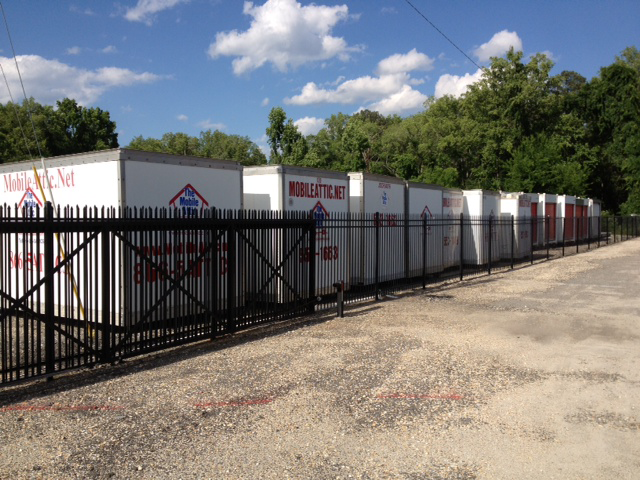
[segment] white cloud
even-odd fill
[[[101,50],[103,54],[104,53],[107,54],[113,53],[117,53],[117,49],[115,46],[111,45],[109,45]]]
[[[67,49],[66,52],[69,55],[76,55],[80,54],[82,49],[78,46],[74,46]]]
[[[264,107],[268,106],[270,102],[270,99],[267,97],[263,99],[261,103],[261,106]]]
[[[406,54],[394,54],[380,61],[378,65],[377,73],[381,75],[386,74],[390,74],[406,72],[410,72],[416,70],[423,70],[427,71],[433,69],[434,60],[426,55],[419,52],[414,48]]]
[[[184,122],[188,121],[188,116],[184,114],[180,114],[177,116],[177,120]]]
[[[243,32],[234,31],[217,33],[215,42],[210,45],[208,51],[209,56],[214,59],[222,55],[238,57],[232,61],[234,74],[240,75],[261,67],[267,63],[271,63],[280,71],[285,72],[291,67],[297,67],[307,63],[326,60],[336,57],[343,61],[348,60],[350,52],[359,51],[359,47],[349,47],[343,38],[332,36],[331,31],[338,22],[346,20],[349,16],[347,5],[331,6],[320,6],[313,4],[303,6],[295,0],[268,0],[261,6],[255,6],[253,2],[245,1],[243,13],[253,18],[249,29]]]
[[[381,115],[399,114],[416,111],[420,109],[428,98],[427,96],[418,91],[413,89],[408,85],[404,85],[401,90],[367,107],[370,110],[378,111]]]
[[[132,21],[145,23],[147,25],[151,25],[154,20],[155,14],[167,9],[173,8],[179,4],[188,2],[190,0],[139,0],[135,7],[128,8],[124,16],[127,20]]]
[[[468,73],[463,76],[460,76],[448,74],[442,75],[438,80],[435,87],[435,97],[438,98],[447,95],[458,97],[465,93],[470,85],[480,80],[483,74],[483,70],[479,69],[473,74]]]
[[[328,104],[332,103],[343,104],[361,104],[361,109],[365,108],[377,111],[384,115],[395,114],[404,114],[420,110],[427,99],[426,95],[413,88],[424,83],[424,79],[411,77],[410,72],[416,70],[432,70],[434,60],[414,49],[406,54],[398,54],[392,55],[380,61],[377,68],[378,76],[364,76],[348,80],[341,76],[335,85],[332,83],[321,86],[314,82],[310,82],[303,86],[299,94],[285,99],[283,103],[295,105]]]
[[[286,104],[303,105],[329,103],[337,103],[348,104],[366,101],[376,101],[399,91],[410,79],[407,74],[399,73],[401,74],[383,75],[379,77],[365,76],[350,80],[345,81],[334,90],[330,90],[318,87],[314,82],[309,82],[302,88],[302,92],[298,95],[284,100]]]
[[[512,47],[517,51],[522,51],[523,49],[522,41],[516,32],[511,32],[504,30],[493,35],[489,42],[483,44],[473,52],[480,62],[484,62],[489,61],[491,57],[498,57],[503,55]]]
[[[90,16],[94,16],[95,12],[89,8],[83,9],[80,8],[74,5],[71,5],[69,9],[72,13],[76,13],[85,15]]]
[[[167,77],[147,72],[141,73],[136,73],[130,70],[116,67],[105,67],[94,70],[87,70],[71,66],[55,60],[49,60],[36,55],[25,55],[16,57],[27,94],[34,97],[40,103],[51,104],[60,99],[67,97],[75,99],[78,103],[84,105],[93,103],[104,93],[111,89],[139,84],[147,84],[155,82]],[[12,68],[7,68],[5,72],[12,91],[20,91],[20,86],[17,71]],[[11,99],[6,90],[0,90],[0,103],[5,103]],[[0,64],[13,65],[15,61],[11,58],[0,57]]]
[[[550,51],[548,50],[544,50],[546,51],[538,52],[544,54],[548,59],[554,62],[555,62],[558,60],[554,54]]]
[[[324,119],[313,117],[304,117],[295,121],[294,124],[300,132],[304,136],[317,134],[324,126]]]
[[[197,123],[197,126],[205,130],[217,130],[221,131],[225,129],[226,129],[226,125],[222,123],[213,123],[209,118],[205,120]]]

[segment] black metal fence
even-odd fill
[[[299,316],[314,309],[315,262],[303,261],[315,252],[315,224],[306,213],[280,214],[273,212],[204,212],[200,218],[178,218],[171,211],[145,210],[65,210],[56,215],[48,205],[43,213],[12,210],[0,211],[0,257],[3,267],[0,277],[0,354],[2,383],[115,360],[235,331],[265,322]]]
[[[315,310],[342,307],[343,303],[371,299],[412,287],[421,287],[450,278],[463,278],[574,253],[639,236],[639,217],[569,218],[565,219],[497,217],[429,217],[335,214],[328,218],[314,218],[307,212],[204,211],[199,217],[178,217],[176,211],[159,210],[67,209],[55,213],[48,204],[43,212],[0,208],[0,353],[2,383],[103,363],[233,332],[260,324],[304,315]]]

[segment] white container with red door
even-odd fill
[[[545,243],[554,244],[558,242],[558,235],[561,235],[562,230],[561,226],[562,222],[558,215],[557,208],[558,197],[556,194],[540,193],[538,196],[538,215],[543,217],[542,221],[543,227],[542,232],[542,242]]]
[[[557,211],[558,217],[562,219],[562,232],[559,232],[559,239],[564,238],[564,242],[572,242],[576,240],[576,197],[569,195],[558,195],[557,199]]]

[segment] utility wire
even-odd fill
[[[1,63],[0,64],[0,69],[2,73],[9,95],[15,116],[17,121],[24,140],[27,151],[30,158],[32,158],[32,154],[29,145],[25,130],[20,119],[19,112],[17,106],[14,101],[7,77]]]
[[[412,4],[410,0],[405,0],[407,4],[413,8],[423,19],[427,22],[441,35],[463,55],[474,65],[479,69],[484,70],[484,67],[481,67],[461,49],[448,37],[416,7]]]
[[[16,54],[6,16],[2,2],[0,0],[0,9],[2,13],[3,18],[7,33],[11,47],[20,83],[22,88],[23,94],[25,100],[25,104],[32,128],[39,156],[43,159],[43,157],[33,119],[29,106],[27,99],[26,91],[24,85],[17,60]]]

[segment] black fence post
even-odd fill
[[[597,218],[596,216],[597,228],[597,244],[598,248],[600,248],[601,234],[601,218],[599,215]]]
[[[564,258],[565,254],[565,248],[566,228],[566,217],[563,217],[561,218],[562,222],[562,255]]]
[[[229,226],[227,233],[228,236],[227,241],[228,252],[227,250],[227,287],[226,291],[227,299],[227,328],[229,333],[235,332],[237,327],[235,307],[235,297],[236,293],[235,289],[236,279],[236,270],[237,264],[235,260],[236,258],[236,230],[233,226]]]
[[[587,217],[587,231],[588,229],[587,236],[587,242],[588,250],[590,250],[591,238],[591,233],[593,220],[591,216]]]
[[[606,221],[606,224],[605,229],[606,235],[605,244],[608,245],[609,243],[609,217],[605,217]]]
[[[491,256],[492,258],[491,251],[491,238],[493,235],[493,230],[492,232],[491,228],[493,225],[493,217],[489,215],[489,262],[487,265],[487,270],[490,276],[491,274]],[[484,223],[484,220],[481,221]]]
[[[515,236],[515,228],[514,215],[511,215],[511,269],[515,268],[514,267],[514,256]]]
[[[628,240],[629,236],[629,225],[631,217],[627,216],[625,221],[626,231],[625,236],[626,238],[624,239]]]
[[[44,293],[45,313],[45,353],[46,373],[51,377],[55,369],[54,306],[54,285],[55,281],[53,272],[54,266],[54,241],[53,208],[51,202],[46,202],[44,208],[44,271],[45,281],[44,285],[45,289]]]
[[[380,215],[377,211],[374,215],[375,235],[375,266],[374,264],[375,272],[375,300],[379,300],[379,255],[380,233]]]
[[[310,230],[310,251],[309,274],[309,293],[310,301],[308,309],[309,313],[313,313],[315,311],[316,299],[316,235],[316,223],[311,214],[310,223],[311,221]],[[343,300],[339,297],[339,301]],[[344,288],[340,291],[343,292]]]
[[[536,221],[536,217],[531,216],[531,218],[529,226],[530,232],[529,231],[530,243],[530,263],[533,264],[534,258],[534,233],[533,235],[534,229],[537,232],[536,226],[534,222]],[[522,237],[520,240],[522,241]]]
[[[426,213],[423,217],[423,223],[422,227],[423,233],[423,250],[422,255],[423,259],[422,266],[422,288],[425,289],[426,287],[426,274],[427,252],[427,218]]]
[[[336,301],[337,307],[337,311],[336,316],[340,318],[344,318],[344,280],[333,284],[337,291]]]
[[[218,293],[220,274],[220,264],[219,266],[221,248],[220,241],[218,238],[218,230],[216,226],[216,221],[218,217],[218,211],[215,207],[211,209],[211,220],[212,224],[209,230],[209,233],[212,243],[215,242],[211,250],[211,282],[209,291],[211,296],[211,309],[212,313],[211,324],[211,339],[215,338],[218,333],[220,325],[220,321],[218,297]]]
[[[616,241],[616,218],[614,214],[613,219],[613,242],[615,245]]]
[[[462,212],[460,215],[459,233],[460,255],[459,253],[460,259],[460,280],[463,281],[464,269],[464,233],[463,229],[464,221],[464,215]]]
[[[110,291],[111,281],[110,248],[111,248],[109,239],[110,233],[107,228],[103,228],[101,235],[101,296],[102,294],[101,303],[101,328],[102,333],[101,357],[101,362],[105,363],[113,360],[113,356],[111,338],[111,319],[110,304],[111,300]]]
[[[573,224],[575,229],[574,236],[576,244],[576,253],[579,254],[580,236],[581,221],[581,217],[575,217]]]
[[[545,231],[546,251],[547,251],[546,258],[548,261],[550,258],[550,234],[549,230],[550,226],[550,217],[547,215],[545,219]]]

